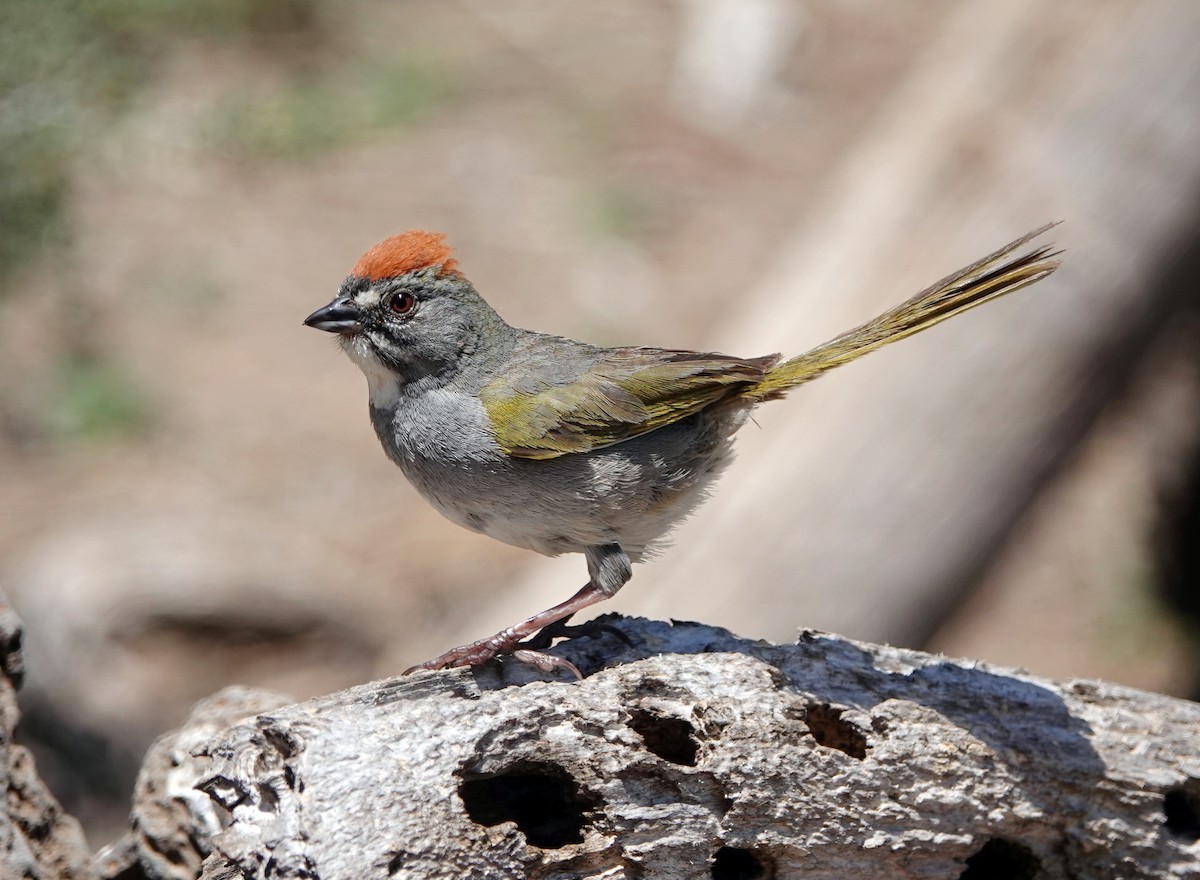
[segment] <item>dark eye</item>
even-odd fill
[[[388,303],[388,308],[392,313],[401,315],[406,314],[412,311],[416,304],[416,298],[412,293],[405,291],[400,291],[391,297]]]

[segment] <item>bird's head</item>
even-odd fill
[[[443,234],[410,230],[386,239],[368,250],[354,266],[333,300],[304,319],[305,325],[339,335],[342,348],[366,373],[373,389],[388,374],[402,382],[451,373],[470,363],[480,349],[489,349],[508,328],[461,273]]]

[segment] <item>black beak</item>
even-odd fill
[[[344,297],[338,297],[328,304],[309,315],[304,321],[304,325],[328,332],[343,334],[351,334],[359,332],[362,328],[361,321],[361,313],[358,307]]]

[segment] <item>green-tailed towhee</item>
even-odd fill
[[[651,556],[674,526],[695,509],[732,457],[732,437],[759,403],[783,397],[790,389],[886,344],[1046,277],[1059,265],[1047,246],[1013,256],[1048,225],[947,277],[906,302],[804,354],[783,361],[777,354],[751,358],[647,347],[604,348],[510,326],[485,302],[459,269],[442,235],[414,230],[390,237],[363,254],[333,300],[306,318],[304,324],[339,335],[341,346],[367,377],[371,420],[386,452],[424,497],[453,522],[508,543],[549,555],[583,552],[590,579],[572,598],[491,637],[453,649],[417,668],[433,669],[480,664],[506,652],[546,670],[571,664],[518,644],[544,628],[616,593],[631,577],[631,564]]]

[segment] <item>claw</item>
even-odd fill
[[[516,660],[534,667],[544,674],[548,674],[556,670],[564,670],[569,672],[578,680],[582,681],[584,677],[578,668],[572,663],[564,658],[534,650],[520,649],[512,652],[512,657]]]

